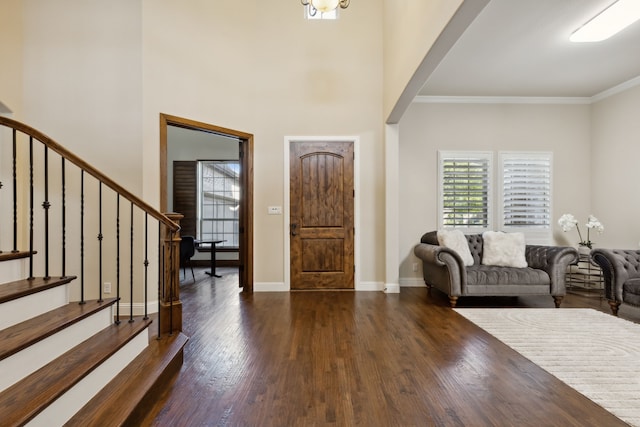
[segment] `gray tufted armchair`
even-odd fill
[[[623,302],[634,306],[640,306],[640,250],[631,250],[609,249],[597,248],[591,251],[591,257],[602,269],[604,278],[605,294],[611,308],[613,314],[617,315],[620,304]]]
[[[523,268],[482,265],[483,245],[483,238],[481,234],[470,234],[466,236],[474,262],[473,266],[465,266],[459,255],[454,251],[438,244],[436,230],[423,235],[419,244],[414,247],[414,254],[422,260],[424,281],[428,288],[435,287],[448,295],[451,307],[455,307],[460,296],[509,296],[532,295],[552,295],[556,307],[560,307],[562,300],[566,293],[565,278],[568,265],[578,261],[578,251],[571,247],[526,245],[525,254],[528,266]]]

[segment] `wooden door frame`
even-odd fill
[[[245,132],[230,129],[192,120],[160,113],[160,206],[162,212],[167,212],[167,127],[171,126],[234,137],[239,139],[242,153],[240,160],[241,168],[240,229],[244,231],[240,233],[240,260],[244,260],[244,268],[240,273],[240,282],[245,292],[253,292],[253,154],[253,135]]]
[[[355,265],[354,284],[354,290],[361,290],[360,285],[360,224],[360,198],[359,159],[359,136],[285,136],[284,141],[284,222],[284,281],[282,290],[287,291],[291,291],[290,254],[291,249],[289,231],[290,223],[290,145],[294,142],[316,142],[320,143],[343,142],[353,142],[354,158],[353,174],[355,195],[354,200],[354,225],[355,229],[354,242],[354,261]]]

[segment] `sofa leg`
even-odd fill
[[[563,296],[553,296],[554,301],[555,305],[556,308],[560,308],[563,298]]]
[[[449,296],[450,307],[453,308],[455,308],[457,303],[457,301],[459,297],[455,296]]]
[[[612,313],[614,316],[618,316],[618,310],[621,303],[615,301],[609,300],[608,302],[610,306]]]

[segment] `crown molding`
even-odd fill
[[[595,95],[591,98],[592,103],[594,103],[632,88],[640,84],[640,76],[639,76],[632,79],[611,88],[601,92]]]
[[[533,97],[497,96],[415,96],[414,103],[424,103],[437,104],[441,103],[456,104],[590,104],[592,97]]]
[[[640,76],[638,76],[611,88],[603,91],[591,97],[548,97],[502,96],[415,96],[413,103],[442,104],[548,104],[560,104],[587,105],[595,103],[614,95],[618,94],[634,87],[640,85]]]

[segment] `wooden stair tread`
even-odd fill
[[[109,419],[109,425],[136,425],[136,417],[147,415],[135,413],[148,408],[148,403],[144,399],[155,398],[151,394],[157,386],[161,386],[170,380],[179,370],[182,363],[182,351],[188,340],[187,336],[180,332],[171,336],[167,335],[159,340],[152,338],[148,347],[65,424],[65,426],[76,426],[99,425]]]
[[[12,282],[8,282],[0,285],[0,303],[11,301],[22,297],[69,283],[77,277],[75,276],[68,276],[64,277],[52,277],[48,279],[42,277],[38,277],[31,279],[24,279]]]
[[[31,251],[19,251],[15,252],[11,251],[2,251],[4,252],[0,252],[0,262],[3,261],[7,261],[11,260],[27,258],[31,255]],[[34,251],[33,254],[37,254],[37,251]]]
[[[126,322],[111,325],[12,386],[0,393],[0,414],[4,414],[2,421],[3,425],[21,425],[30,420],[50,404],[84,378],[103,362],[115,353],[138,334],[146,330],[151,321],[137,318],[133,323]]]
[[[101,301],[95,300],[88,301],[84,304],[73,302],[2,330],[0,330],[0,361],[64,329],[101,310],[111,307],[117,300],[115,297]]]

